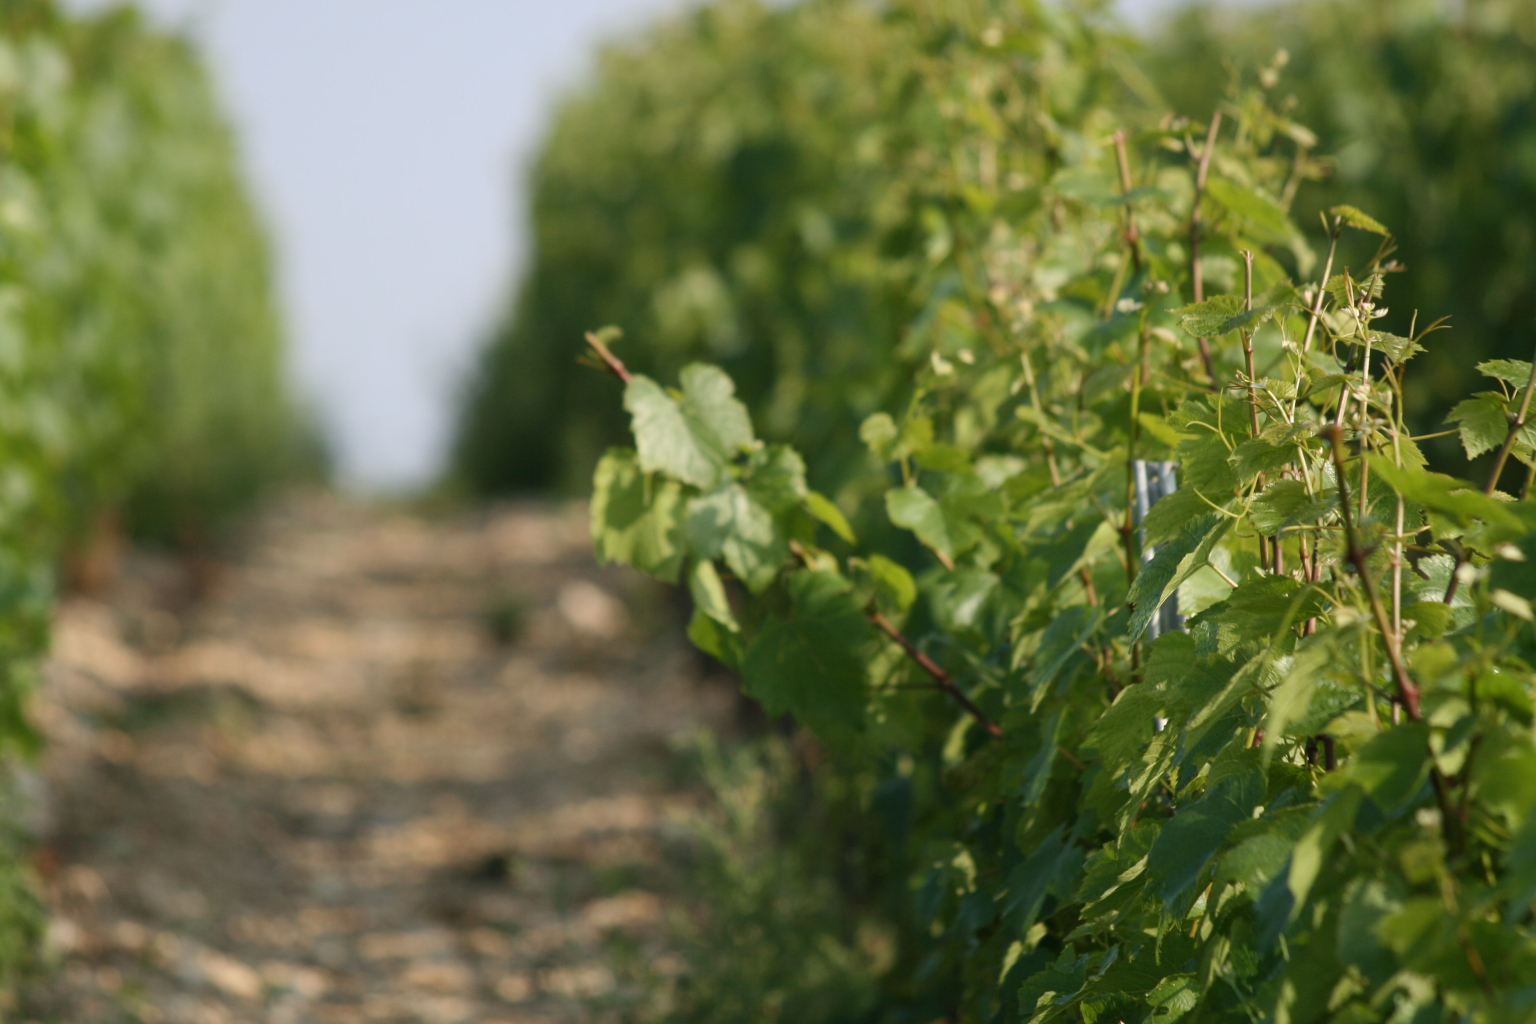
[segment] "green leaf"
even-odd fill
[[[1266,758],[1270,757],[1285,736],[1291,723],[1305,716],[1318,685],[1337,657],[1338,631],[1326,631],[1302,639],[1280,683],[1271,696],[1264,727],[1264,750]]]
[[[1459,424],[1459,435],[1468,458],[1473,459],[1485,452],[1502,446],[1508,434],[1510,427],[1507,404],[1501,395],[1493,393],[1485,393],[1458,403],[1446,417],[1447,422]]]
[[[832,502],[818,492],[808,491],[805,497],[806,508],[814,518],[830,528],[836,535],[849,544],[856,544],[857,540],[850,524],[840,509]]]
[[[1158,546],[1152,560],[1141,568],[1126,599],[1133,608],[1128,630],[1129,640],[1139,639],[1157,609],[1177,591],[1179,585],[1204,566],[1212,549],[1230,527],[1232,521],[1229,517],[1211,514],[1189,522],[1178,536]]]
[[[1351,205],[1338,205],[1331,208],[1329,212],[1340,219],[1349,226],[1385,237],[1389,235],[1388,229],[1378,221]]]
[[[1337,492],[1331,489],[1323,492],[1315,499],[1308,495],[1306,485],[1300,480],[1282,479],[1270,484],[1256,496],[1250,506],[1249,517],[1253,526],[1263,534],[1272,536],[1289,527],[1315,524],[1325,516],[1337,510]]]
[[[1530,382],[1532,371],[1532,364],[1522,360],[1497,359],[1480,362],[1476,368],[1480,373],[1503,381],[1519,389],[1525,388]]]
[[[1254,235],[1262,242],[1284,242],[1296,233],[1285,209],[1278,201],[1257,189],[1241,185],[1224,178],[1212,177],[1207,184],[1207,193],[1230,212],[1246,221]]]
[[[1423,347],[1411,339],[1383,331],[1372,330],[1370,334],[1373,341],[1373,346],[1377,351],[1384,352],[1392,363],[1401,363],[1423,351]]]
[[[845,580],[830,573],[807,570],[794,573],[788,582],[794,608],[790,619],[769,619],[749,645],[742,666],[743,686],[771,715],[792,714],[826,739],[845,739],[862,731],[867,689],[866,656],[874,634]]]
[[[1264,576],[1245,580],[1225,598],[1189,619],[1188,624],[1202,644],[1203,651],[1214,641],[1219,652],[1225,654],[1236,646],[1277,640],[1293,625],[1323,612],[1326,599],[1318,588],[1304,585],[1287,576]]]
[[[1036,845],[1027,858],[1016,866],[1008,879],[1006,900],[1003,910],[1004,915],[1011,919],[1014,931],[1020,935],[1032,925],[1055,878],[1056,870],[1064,852],[1071,848],[1062,840],[1061,830],[1059,826]]]
[[[1352,827],[1363,793],[1359,788],[1351,786],[1333,794],[1327,801],[1297,842],[1292,855],[1287,885],[1293,900],[1292,918],[1300,913],[1328,855],[1339,838]]]
[[[1509,504],[1487,496],[1454,478],[1420,469],[1406,467],[1399,469],[1388,459],[1373,453],[1367,455],[1372,473],[1408,500],[1447,516],[1464,528],[1477,520],[1523,534],[1527,528],[1522,519]]]
[[[880,412],[867,417],[863,422],[859,431],[859,437],[879,461],[888,462],[893,460],[893,450],[899,436],[898,429],[892,417],[888,413]]]
[[[1263,430],[1259,436],[1248,439],[1237,446],[1228,460],[1241,483],[1245,483],[1260,473],[1289,466],[1298,460],[1304,448],[1318,445],[1315,425],[1308,423],[1277,423]]]
[[[805,465],[800,454],[788,446],[774,445],[755,449],[750,456],[744,477],[744,483],[755,501],[777,514],[782,515],[803,504],[807,499],[809,492],[805,482]]]
[[[697,610],[707,615],[731,632],[739,632],[740,628],[731,607],[722,582],[712,561],[697,558],[693,563],[688,575],[689,590]]]
[[[1000,580],[995,574],[978,569],[961,569],[954,572],[945,573],[927,587],[930,608],[939,627],[949,634],[962,634],[975,629],[989,600],[999,588]]]
[[[1040,636],[1038,647],[1034,652],[1033,669],[1029,682],[1031,691],[1031,710],[1035,710],[1058,678],[1064,676],[1064,669],[1082,654],[1084,644],[1100,624],[1099,610],[1085,605],[1073,605],[1064,609],[1052,619]]]
[[[946,563],[952,564],[960,539],[956,534],[955,525],[936,499],[916,485],[889,490],[886,494],[887,515],[893,524],[911,531]]]
[[[1189,435],[1179,432],[1169,425],[1164,417],[1153,413],[1141,412],[1138,417],[1141,426],[1146,433],[1159,442],[1171,448],[1188,439]]]
[[[715,485],[721,467],[692,433],[677,402],[649,377],[636,375],[625,388],[624,405],[631,415],[641,468],[646,472],[660,472],[704,490]]]
[[[1046,585],[1053,589],[1065,578],[1115,548],[1119,542],[1119,532],[1111,523],[1095,515],[1073,525],[1072,529],[1063,532],[1052,544],[1038,549],[1048,562]]]
[[[884,556],[876,554],[869,557],[864,566],[880,593],[888,598],[902,611],[909,609],[915,601],[917,596],[916,584],[911,575],[904,567]]]
[[[1221,784],[1205,798],[1191,805],[1180,807],[1174,817],[1163,826],[1148,855],[1147,875],[1159,883],[1158,889],[1165,903],[1169,904],[1195,884],[1201,873],[1227,839],[1234,826],[1251,817],[1253,808],[1263,801],[1265,790],[1263,777],[1256,769]]]
[[[596,555],[600,562],[627,564],[669,582],[676,582],[686,549],[683,521],[683,488],[677,481],[651,477],[642,472],[634,451],[612,449],[601,459],[594,475],[594,491],[590,507],[591,527]]]
[[[1390,814],[1421,789],[1428,776],[1431,763],[1429,725],[1417,722],[1408,722],[1383,731],[1357,751],[1346,767],[1349,775],[1382,810]]]
[[[734,384],[721,369],[701,364],[693,364],[682,370],[682,400],[676,400],[652,379],[637,374],[625,389],[624,406],[630,413],[641,466],[647,472],[662,472],[704,490],[713,487],[734,454],[755,444],[747,409],[734,396]]]
[[[771,512],[740,484],[731,481],[712,493],[692,499],[688,508],[687,530],[690,546],[703,559],[723,557],[727,565],[753,594],[761,593],[771,584],[790,553],[787,538],[779,529]]]
[[[1243,312],[1244,301],[1241,296],[1227,294],[1215,296],[1200,303],[1184,306],[1172,312],[1179,317],[1183,329],[1193,337],[1216,337],[1224,325]]]
[[[695,609],[687,630],[687,635],[696,648],[713,657],[734,671],[740,672],[743,656],[740,634],[729,629],[701,609]]]
[[[917,450],[913,454],[914,461],[922,468],[943,472],[958,472],[968,470],[971,464],[969,455],[965,450],[953,445],[945,444],[932,444]]]
[[[737,452],[754,446],[755,438],[747,409],[735,396],[735,385],[729,376],[718,367],[696,363],[684,368],[680,375],[682,394],[682,411],[691,431],[722,461],[727,461]]]
[[[1384,291],[1384,277],[1380,274],[1372,274],[1364,279],[1355,279],[1345,273],[1334,275],[1325,286],[1325,291],[1333,297],[1337,305],[1341,307],[1350,305],[1352,300],[1358,300],[1363,292],[1368,290],[1370,299],[1380,299]]]
[[[1268,320],[1273,319],[1284,306],[1276,304],[1257,307],[1237,314],[1220,325],[1213,334],[1221,335],[1240,330],[1252,330]]]

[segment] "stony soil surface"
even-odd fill
[[[48,884],[52,974],[25,994],[23,1020],[72,1022],[470,1022],[494,1024],[617,1020],[628,996],[612,965],[622,955],[667,971],[667,887],[685,814],[701,799],[680,766],[679,737],[729,715],[728,693],[701,683],[660,591],[635,578],[594,568],[579,508],[517,507],[441,521],[310,496],[270,512],[203,601],[186,596],[186,573],[174,563],[135,555],[109,596],[71,599],[62,607],[38,716],[50,744],[41,768],[39,867]],[[498,644],[489,620],[497,610],[518,639]]]

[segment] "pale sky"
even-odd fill
[[[429,482],[440,468],[451,435],[456,389],[499,311],[522,252],[523,208],[518,181],[538,142],[551,102],[589,68],[593,48],[684,0],[146,0],[142,4],[167,24],[186,27],[204,46],[243,148],[247,171],[273,235],[289,335],[291,370],[300,393],[319,411],[345,484],[371,490],[399,490]],[[1138,13],[1168,0],[1126,0]],[[103,0],[73,0],[76,6],[103,6]]]

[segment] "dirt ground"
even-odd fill
[[[50,976],[25,993],[23,1020],[71,1022],[466,1022],[508,1024],[618,1020],[629,994],[611,964],[622,954],[667,971],[668,884],[686,836],[681,822],[701,798],[681,766],[680,738],[730,715],[728,691],[702,682],[658,587],[593,565],[581,509],[526,505],[439,521],[313,496],[288,502],[262,518],[205,601],[187,597],[186,571],[173,562],[134,555],[110,595],[64,603],[37,715],[50,744],[39,771],[39,863],[48,888]]]

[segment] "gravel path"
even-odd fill
[[[698,801],[677,752],[680,737],[729,715],[727,693],[701,684],[656,586],[592,566],[581,509],[529,506],[436,521],[311,496],[276,508],[258,524],[242,558],[220,568],[211,597],[190,602],[176,565],[137,555],[108,599],[72,599],[61,609],[38,716],[50,743],[41,767],[40,864],[50,903],[51,976],[25,994],[23,1020],[82,1022],[469,1022],[488,1024],[616,1020],[628,995],[610,964],[620,955],[668,970],[666,890],[684,846],[678,821]],[[487,613],[502,606],[522,620],[516,641],[497,644]]]

